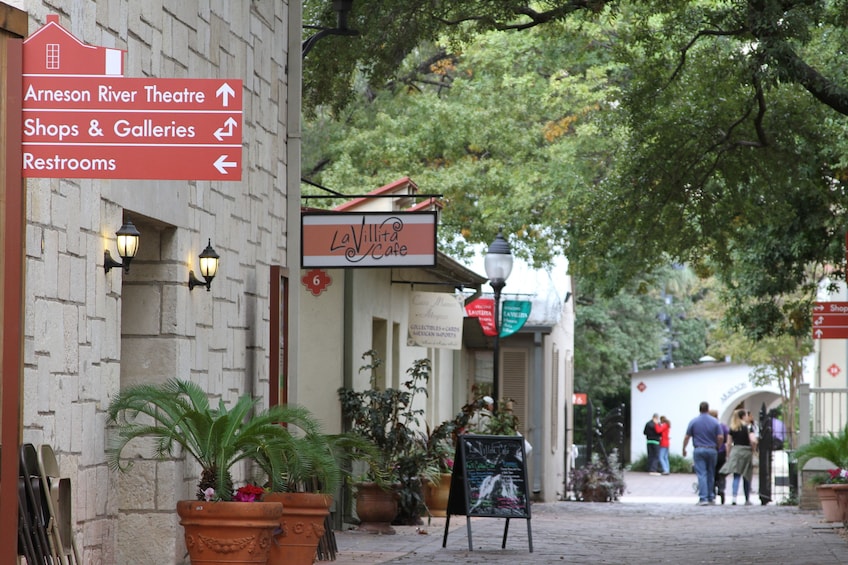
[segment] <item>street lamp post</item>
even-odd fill
[[[494,293],[494,325],[495,333],[493,345],[493,392],[494,404],[493,411],[497,412],[500,400],[499,381],[499,357],[500,323],[500,301],[501,293],[511,272],[513,264],[513,258],[509,244],[505,239],[500,229],[495,239],[489,247],[484,261],[486,274]]]

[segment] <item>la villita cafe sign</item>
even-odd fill
[[[48,15],[46,24],[26,39],[23,46],[23,176],[27,178],[141,179],[146,180],[242,180],[242,81],[237,79],[124,78],[124,50],[86,45],[58,24],[58,15]]]

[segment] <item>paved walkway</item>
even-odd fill
[[[441,548],[446,518],[433,518],[431,523],[416,527],[396,527],[396,535],[382,536],[355,531],[335,532],[339,549],[335,565],[418,564],[500,564],[521,565],[526,563],[617,564],[756,564],[827,565],[848,564],[848,538],[843,537],[841,525],[824,523],[820,512],[801,511],[795,506],[760,505],[754,493],[751,506],[731,505],[729,497],[726,505],[699,507],[693,489],[695,475],[650,476],[644,473],[626,473],[627,491],[619,503],[593,503],[565,502],[533,504],[531,524],[534,551],[530,554],[526,520],[511,520],[505,549],[500,548],[506,520],[491,518],[473,518],[470,522],[474,551],[469,551],[465,516],[451,516],[446,548]]]

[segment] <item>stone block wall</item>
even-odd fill
[[[198,474],[195,464],[182,460],[154,461],[144,446],[133,446],[134,469],[126,475],[110,471],[104,461],[109,436],[105,411],[110,399],[121,386],[176,377],[192,379],[205,387],[213,398],[230,402],[244,393],[268,397],[268,296],[270,264],[286,265],[286,177],[288,10],[300,10],[300,2],[261,0],[104,0],[24,0],[31,34],[45,23],[47,14],[60,14],[60,24],[86,44],[126,49],[125,76],[160,78],[231,78],[243,80],[243,177],[239,182],[180,181],[132,181],[81,179],[30,179],[27,183],[26,285],[23,421],[25,442],[53,445],[63,473],[72,479],[74,532],[86,564],[141,563],[181,563],[185,552],[175,510],[176,500],[193,497]],[[132,219],[142,234],[139,253],[127,274],[120,269],[103,272],[103,253],[108,249],[116,259],[115,232],[126,219]],[[210,239],[222,262],[209,293],[202,286],[188,291],[188,270],[198,273],[197,258]]]

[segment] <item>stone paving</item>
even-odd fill
[[[446,518],[433,518],[429,524],[415,527],[395,527],[396,535],[374,535],[353,530],[335,533],[339,550],[335,565],[418,564],[505,564],[518,565],[528,563],[629,564],[768,564],[823,565],[848,564],[848,538],[843,537],[841,524],[824,523],[820,512],[801,511],[796,506],[762,505],[753,493],[751,506],[743,506],[741,495],[738,506],[725,505],[699,507],[692,489],[695,475],[650,476],[644,473],[626,473],[627,491],[619,503],[558,502],[532,505],[530,520],[533,548],[530,553],[526,519],[510,520],[506,548],[500,548],[506,520],[491,518],[473,518],[470,523],[474,550],[469,552],[465,516],[451,516],[446,548],[442,547]]]

